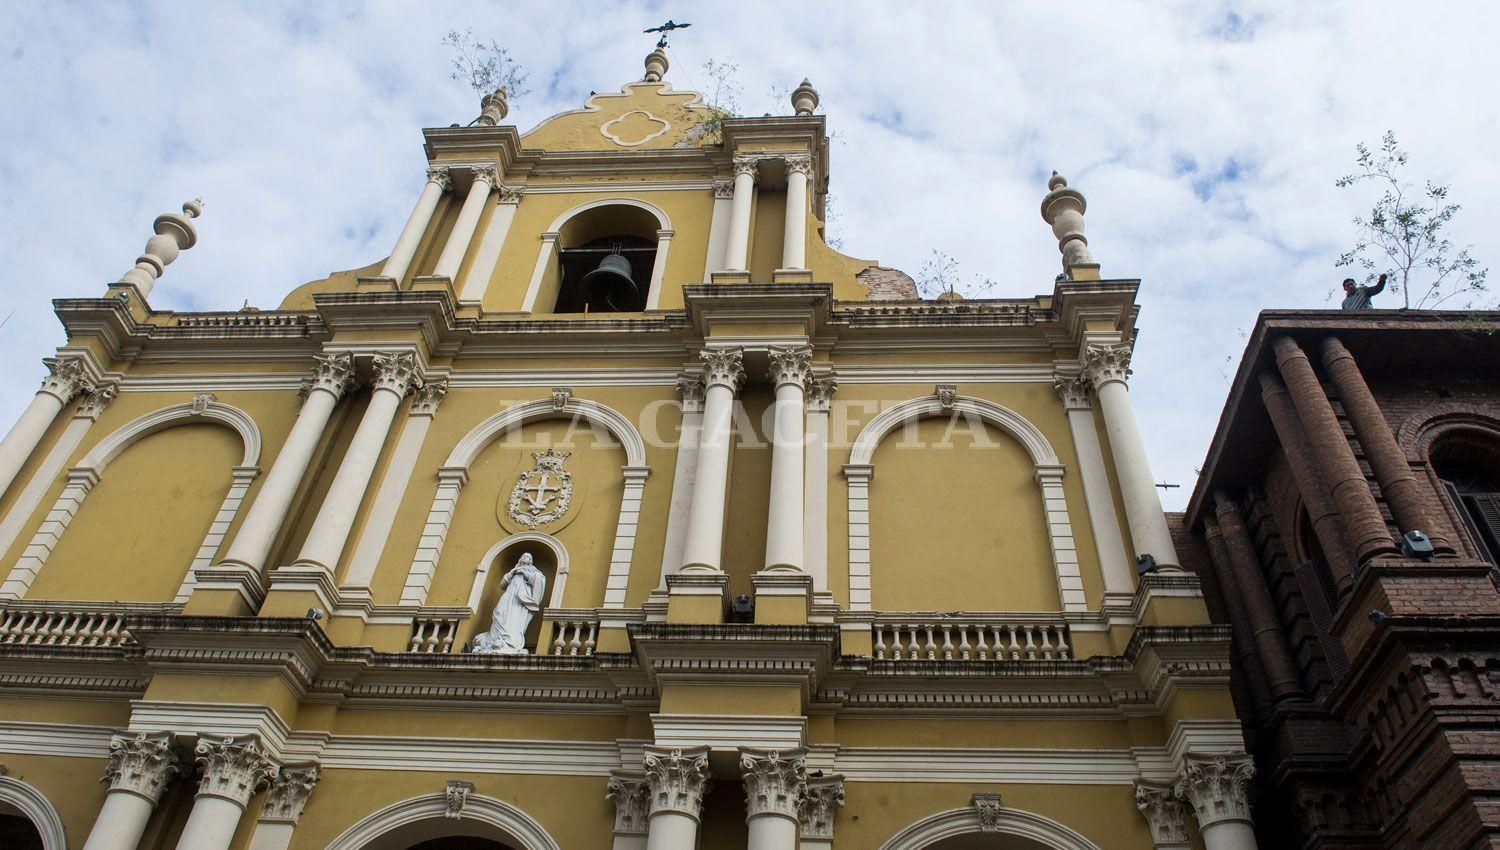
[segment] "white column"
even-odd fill
[[[277,767],[255,739],[249,736],[237,738],[201,739],[195,748],[196,761],[202,767],[199,785],[192,809],[177,844],[177,850],[227,850],[250,797],[276,774]]]
[[[800,839],[799,850],[832,850],[837,810],[845,805],[844,777],[839,773],[807,778],[798,807],[800,826]]]
[[[352,385],[354,376],[351,356],[345,354],[317,355],[317,363],[303,386],[306,397],[298,416],[220,566],[239,569],[256,578],[256,586],[262,569],[337,402]]]
[[[699,354],[704,364],[705,404],[691,508],[684,547],[683,567],[720,572],[733,407],[736,394],[744,380],[743,355],[740,348],[706,349]]]
[[[1132,567],[1124,545],[1106,468],[1085,383],[1080,377],[1058,376],[1054,383],[1064,406],[1078,459],[1078,469],[1083,486],[1086,506],[1104,581],[1105,602],[1129,603],[1133,597]]]
[[[382,267],[379,276],[393,279],[399,284],[406,274],[421,240],[431,220],[441,195],[452,187],[451,177],[447,166],[434,166],[427,170],[428,180],[413,211],[404,227],[390,256]]]
[[[1153,850],[1189,850],[1191,846],[1186,821],[1186,808],[1171,783],[1161,783],[1140,779],[1135,782],[1135,799],[1138,808],[1147,821],[1153,842]]]
[[[84,435],[118,393],[116,384],[101,384],[90,391],[69,423],[11,506],[0,526],[0,552],[7,551],[26,522],[32,515],[82,440]],[[5,488],[0,487],[0,495]]]
[[[459,292],[459,302],[468,305],[477,305],[482,302],[509,230],[524,192],[524,186],[499,186],[499,202],[484,232],[472,263]]]
[[[670,229],[658,229],[657,234],[658,240],[648,287],[648,295],[645,309],[650,310],[658,309],[664,280],[664,276],[670,247],[675,231]]]
[[[415,391],[410,414],[392,452],[390,461],[377,491],[368,519],[355,547],[343,585],[347,588],[368,588],[388,538],[402,500],[405,495],[421,449],[438,408],[448,391],[448,381],[444,379],[427,382]]]
[[[616,805],[612,850],[646,850],[648,839],[648,824],[651,801],[651,790],[644,775],[613,770],[607,786],[606,798]]]
[[[810,380],[807,396],[807,444],[805,454],[804,523],[804,568],[813,578],[815,591],[821,594],[829,591],[827,576],[828,530],[828,484],[831,399],[838,386],[836,378],[831,374]]]
[[[728,240],[734,185],[734,180],[715,180],[712,185],[714,196],[703,281],[709,281],[713,271],[725,268],[725,254]]]
[[[478,223],[491,191],[499,182],[497,169],[492,164],[474,169],[473,178],[467,195],[433,271],[432,275],[456,279],[461,264],[476,231]]]
[[[522,305],[521,310],[528,313],[533,312],[540,293],[540,289],[547,272],[552,264],[560,234],[556,232],[545,232],[540,235],[542,243]]]
[[[178,759],[170,733],[140,733],[135,735],[117,735],[110,741],[110,753],[104,778],[110,785],[104,804],[84,845],[84,850],[135,850],[154,810],[168,784],[179,772]]]
[[[285,850],[289,846],[296,825],[320,777],[318,765],[312,761],[284,765],[270,782],[265,801],[247,850]]]
[[[711,774],[708,763],[708,748],[668,748],[646,746],[644,760],[645,772],[650,798],[647,850],[695,850],[703,800],[711,785]]]
[[[1257,844],[1251,823],[1248,786],[1255,773],[1254,764],[1243,752],[1214,754],[1187,753],[1177,787],[1178,796],[1187,799],[1193,807],[1206,850],[1256,850]]]
[[[743,271],[747,269],[749,239],[758,165],[758,161],[754,156],[735,155],[733,165],[735,174],[729,231],[726,245],[724,266],[726,270]]]
[[[1158,566],[1170,570],[1178,569],[1179,561],[1168,528],[1126,386],[1131,349],[1129,345],[1089,346],[1085,358],[1084,371],[1100,403],[1131,535],[1137,557],[1148,554],[1154,557]]]
[[[13,482],[19,471],[36,448],[61,409],[77,395],[91,388],[93,383],[84,370],[82,357],[44,358],[49,373],[37,393],[0,445],[0,495],[4,494]]]
[[[811,350],[805,347],[793,348],[771,347],[770,352],[770,376],[774,387],[775,397],[773,414],[770,501],[768,513],[765,569],[791,569],[801,571],[804,565],[804,518],[805,388],[810,375]]]
[[[371,398],[323,501],[294,566],[320,570],[331,576],[336,569],[395,415],[404,396],[418,380],[413,353],[376,354],[373,359],[373,377]]]
[[[798,808],[805,779],[804,750],[784,752],[741,748],[740,765],[746,798],[748,833],[747,850],[797,850],[800,825]]]
[[[804,269],[806,265],[807,219],[808,215],[808,183],[812,168],[812,157],[805,154],[786,157],[787,181],[782,269]]]
[[[677,449],[672,493],[665,537],[666,536],[659,588],[665,588],[666,575],[683,565],[683,555],[692,503],[704,409],[705,387],[701,377],[694,374],[679,375],[677,384],[682,396],[682,418]]]

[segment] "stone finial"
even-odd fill
[[[646,57],[644,82],[661,82],[669,67],[668,59],[661,45]]]
[[[791,94],[791,102],[796,116],[811,116],[820,103],[819,94],[811,84],[809,79],[805,78]]]
[[[134,285],[144,299],[153,289],[156,280],[164,273],[165,267],[173,262],[181,252],[196,245],[197,233],[191,220],[201,216],[203,208],[202,198],[198,198],[182,204],[182,214],[169,213],[158,216],[153,223],[154,235],[147,241],[143,254],[137,258],[135,266],[122,275],[119,283]]]
[[[475,122],[481,126],[495,126],[508,115],[508,101],[506,89],[502,87],[481,98],[481,114]]]
[[[1089,248],[1084,229],[1085,198],[1079,191],[1068,187],[1066,178],[1054,171],[1048,182],[1049,192],[1042,201],[1041,212],[1044,221],[1049,224],[1058,240],[1064,272],[1071,277],[1081,277],[1074,272],[1081,269],[1086,272],[1082,277],[1096,279],[1098,266]]]

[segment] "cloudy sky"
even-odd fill
[[[1350,220],[1372,197],[1333,186],[1359,143],[1393,129],[1412,153],[1414,177],[1450,182],[1463,209],[1453,236],[1485,261],[1500,262],[1500,162],[1494,154],[1500,104],[1486,80],[1500,79],[1500,5],[1485,3],[939,2],[571,3],[541,2],[259,3],[13,3],[0,22],[0,255],[10,272],[0,290],[0,427],[7,427],[37,387],[41,357],[63,341],[49,299],[99,294],[134,262],[155,216],[198,194],[208,201],[199,244],[170,269],[151,299],[158,308],[215,309],[273,305],[295,284],[385,256],[423,182],[420,128],[471,120],[477,108],[468,89],[451,80],[443,34],[454,27],[499,40],[531,72],[531,91],[510,115],[521,128],[637,77],[652,41],[639,30],[669,17],[695,24],[674,38],[671,81],[677,88],[703,88],[705,59],[734,60],[744,112],[789,111],[768,94],[810,76],[837,135],[831,170],[845,251],[917,272],[934,249],[955,257],[966,276],[993,278],[997,297],[1050,292],[1059,256],[1037,209],[1051,168],[1061,171],[1089,198],[1088,231],[1105,276],[1141,278],[1142,328],[1132,389],[1158,477],[1185,486],[1167,495],[1168,507],[1184,502],[1256,311],[1267,307],[1326,307],[1338,277],[1332,261],[1354,240]]]

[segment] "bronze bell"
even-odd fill
[[[624,311],[635,309],[640,299],[639,289],[631,277],[631,266],[629,260],[618,253],[611,253],[604,257],[596,269],[587,273],[580,282],[580,288],[587,303],[593,304],[601,300],[613,310]]]

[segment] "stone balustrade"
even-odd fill
[[[599,620],[597,611],[590,609],[550,609],[544,612],[544,618],[552,624],[552,638],[549,654],[556,656],[593,656],[598,635]]]
[[[135,643],[126,628],[127,612],[120,610],[33,608],[17,609],[9,608],[0,615],[0,645],[58,646],[69,647],[113,647]]]
[[[459,625],[469,616],[467,609],[433,609],[417,613],[413,620],[411,637],[407,651],[415,653],[448,653],[452,651]]]
[[[913,613],[880,615],[873,625],[874,656],[876,660],[1042,660],[1046,661],[1069,660],[1073,657],[1069,629],[1065,623],[987,615],[947,615]]]

